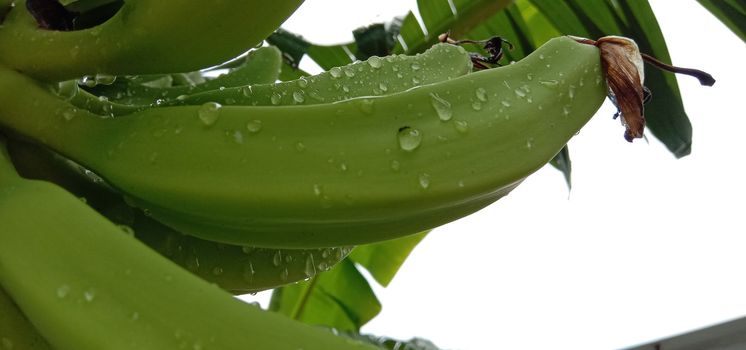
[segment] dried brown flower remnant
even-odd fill
[[[643,62],[647,62],[660,69],[671,72],[689,75],[697,78],[702,85],[712,86],[716,80],[709,74],[696,69],[684,68],[672,66],[659,61],[651,56],[640,52],[635,42],[629,38],[614,36],[607,36],[596,40],[577,37],[572,38],[581,43],[597,46],[600,52],[602,67],[604,71],[609,89],[609,97],[615,104],[619,110],[615,116],[621,116],[622,122],[626,129],[624,136],[626,140],[630,142],[635,138],[641,138],[644,132],[645,120],[643,105],[650,96],[644,85],[644,67]]]
[[[617,107],[623,124],[626,129],[624,136],[626,140],[630,142],[635,138],[641,138],[644,132],[645,122],[643,103],[645,95],[643,86],[644,78],[644,70],[642,57],[635,42],[627,38],[610,36],[599,39],[596,44],[600,51],[602,67],[606,75],[607,83]]]

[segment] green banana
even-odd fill
[[[108,100],[124,104],[150,105],[159,104],[163,101],[171,100],[189,95],[212,90],[221,91],[236,86],[243,86],[253,84],[259,84],[274,83],[278,78],[282,62],[281,52],[273,46],[259,48],[250,52],[245,59],[244,64],[231,70],[227,73],[199,84],[193,85],[181,85],[166,87],[153,87],[132,82],[126,79],[122,82],[109,85],[98,85],[91,90],[95,95],[104,97]]]
[[[480,72],[386,96],[359,98],[321,105],[260,107],[205,105],[150,109],[119,118],[103,119],[70,106],[37,86],[32,81],[10,70],[0,70],[0,103],[3,107],[2,124],[39,141],[93,170],[153,217],[179,231],[207,239],[229,243],[273,247],[303,248],[359,244],[389,239],[426,230],[475,212],[505,195],[523,179],[549,161],[592,116],[607,96],[597,48],[564,37],[551,40],[519,63]],[[81,134],[76,143],[68,141]],[[23,95],[14,94],[22,86]]]
[[[78,87],[76,80],[61,83],[56,93],[77,107],[102,115],[119,116],[129,114],[149,107],[153,104],[166,105],[200,104],[210,102],[232,105],[270,105],[317,104],[364,96],[393,94],[417,86],[451,79],[469,73],[472,65],[468,55],[461,47],[444,44],[439,44],[416,56],[393,56],[384,58],[390,63],[374,69],[371,63],[383,59],[376,57],[365,62],[358,62],[310,77],[274,84],[266,84],[276,80],[281,62],[280,52],[274,47],[260,56],[258,51],[253,60],[251,54],[244,65],[217,79],[192,87],[183,86],[162,88],[146,86],[129,82],[118,84],[97,86],[92,90],[98,97]],[[264,72],[249,78],[249,72],[258,70]],[[309,83],[313,88],[309,93],[304,92]],[[268,59],[271,52],[276,55],[273,60]],[[403,79],[405,73],[412,79]],[[272,72],[271,77],[266,72]]]
[[[189,0],[127,0],[115,15],[104,23],[92,28],[73,31],[61,31],[41,29],[26,8],[26,0],[18,0],[15,7],[6,14],[0,30],[0,63],[6,66],[41,80],[60,81],[98,73],[116,75],[183,72],[196,70],[218,64],[237,56],[263,40],[274,30],[301,4],[303,0],[255,1],[250,0],[227,2],[220,0],[193,1]]]
[[[351,247],[342,247],[311,249],[268,249],[223,244],[181,234],[126,205],[120,196],[81,176],[75,165],[37,145],[18,140],[7,139],[8,153],[18,173],[25,178],[48,181],[59,185],[78,197],[83,198],[88,205],[160,254],[198,276],[234,294],[245,294],[273,288],[309,278],[334,266],[349,254]]]
[[[313,104],[330,103],[361,96],[389,95],[419,86],[452,79],[471,72],[472,64],[469,56],[462,47],[446,44],[437,44],[423,53],[412,56],[401,55],[382,57],[374,56],[363,62],[357,62],[341,67],[337,67],[317,75],[274,84],[248,85],[188,94],[170,104],[188,104],[192,105],[210,102],[215,102],[226,105],[259,105],[263,106],[278,105]]]
[[[51,348],[44,338],[40,335],[22,312],[21,312],[7,293],[0,286],[0,349],[25,350],[47,350]]]
[[[56,93],[67,100],[73,105],[100,115],[117,116],[128,114],[154,106],[162,104],[166,99],[173,99],[186,94],[207,91],[211,89],[221,90],[220,87],[275,82],[279,75],[282,59],[280,51],[274,47],[264,47],[253,51],[246,57],[244,64],[231,71],[216,78],[196,85],[182,85],[163,87],[159,86],[144,85],[139,77],[116,79],[112,85],[100,84],[90,88],[95,95],[80,87],[77,80],[69,80],[58,84]]]
[[[14,171],[4,148],[0,146],[0,220],[3,224],[0,236],[0,284],[49,343],[57,350],[144,349],[161,350],[179,348],[206,349],[265,349],[288,350],[307,349],[373,350],[371,346],[337,337],[329,332],[293,321],[278,314],[267,312],[237,300],[227,293],[194,276],[151,250],[93,211],[81,201],[55,185],[47,182],[21,179]],[[213,316],[221,315],[218,323]]]

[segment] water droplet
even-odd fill
[[[465,184],[463,180],[459,180],[457,185],[459,185],[457,186],[461,188],[465,187]]]
[[[390,163],[390,167],[393,171],[397,172],[399,171],[401,166],[400,162],[396,160],[392,160]]]
[[[114,83],[116,79],[116,76],[107,74],[102,74],[100,73],[95,75],[95,83],[97,84],[110,85]]]
[[[420,187],[424,189],[428,189],[430,186],[430,175],[426,173],[423,173],[418,176],[418,180]]]
[[[244,267],[243,276],[246,281],[252,282],[255,274],[255,270],[252,262],[248,262],[250,263]]]
[[[253,252],[255,248],[250,246],[243,246],[242,248],[242,252],[247,255],[252,253]]]
[[[448,121],[452,118],[453,114],[450,103],[436,94],[434,93],[430,93],[431,99],[431,103],[441,121]]]
[[[372,99],[359,99],[361,100],[356,100],[359,108],[363,113],[368,115],[373,114],[375,101]]]
[[[380,58],[376,56],[371,56],[367,61],[370,66],[375,69],[377,69],[381,67],[382,66],[382,62]]]
[[[564,116],[566,117],[570,115],[570,110],[568,106],[563,106],[563,111],[562,111]]]
[[[379,83],[379,88],[382,92],[386,92],[388,90],[388,86],[384,83],[383,82]]]
[[[214,267],[212,271],[212,274],[216,276],[222,275],[224,271],[223,268],[219,267]]]
[[[306,258],[304,272],[307,277],[315,276],[316,272],[316,268],[312,254],[308,254]]]
[[[325,271],[329,269],[329,265],[325,262],[321,261],[318,265],[319,270]]]
[[[421,67],[418,63],[414,62],[416,63],[412,63],[411,66],[410,66],[413,71],[417,71],[421,69]]]
[[[526,96],[526,92],[521,89],[515,89],[514,91],[517,97],[518,96],[520,98],[524,98]]]
[[[239,130],[235,130],[232,135],[233,141],[238,144],[243,144],[244,142],[244,137],[243,133]]]
[[[213,102],[207,102],[200,106],[198,113],[199,118],[205,126],[210,126],[214,124],[218,119],[220,115],[220,110],[222,107],[219,103]]]
[[[69,285],[64,284],[60,286],[59,286],[56,291],[56,295],[59,299],[63,299],[67,297],[69,295],[71,288]]]
[[[270,101],[272,105],[279,105],[281,101],[282,97],[279,93],[275,92],[270,96]]]
[[[297,84],[300,88],[304,88],[307,87],[308,83],[307,79],[304,77],[302,77],[297,80]]]
[[[254,133],[258,133],[262,128],[262,121],[260,120],[252,120],[248,122],[247,121],[246,127],[249,132]]]
[[[348,169],[348,167],[346,163],[342,162],[338,165],[339,170],[343,172],[347,171]]]
[[[540,81],[540,85],[541,84],[548,87],[555,87],[560,83],[556,80],[549,80],[545,81]]]
[[[297,142],[295,146],[295,147],[298,152],[302,152],[306,150],[306,145],[301,142]]]
[[[533,75],[534,74],[528,73],[526,77],[529,81],[533,80]]]
[[[328,258],[331,252],[330,249],[326,248],[324,248],[323,250],[322,248],[321,254],[322,258],[326,259],[327,258]]]
[[[526,147],[528,150],[532,150],[534,145],[534,139],[532,138],[528,138],[526,142]]]
[[[278,267],[281,265],[282,261],[282,252],[281,250],[277,250],[273,256],[273,265],[277,267]]]
[[[242,93],[245,97],[251,97],[249,96],[253,95],[253,89],[251,85],[246,85],[248,86],[245,86],[241,89]]]
[[[417,77],[412,77],[412,79],[411,79],[413,84],[417,85],[421,83],[421,80]]]
[[[337,79],[341,77],[343,73],[341,69],[342,68],[336,67],[332,67],[329,72],[332,78]]]
[[[539,57],[542,61],[543,60],[545,59],[545,56],[542,54],[540,54]]]
[[[355,74],[353,70],[351,69],[346,69],[348,70],[344,70],[345,75],[349,78],[351,78],[355,76]]]
[[[485,89],[480,87],[476,89],[475,94],[478,100],[482,102],[487,102],[488,96],[488,95]]]
[[[509,102],[505,100],[504,100],[500,102],[502,103],[501,104],[506,107],[510,107],[511,106],[510,102]]]
[[[300,91],[294,91],[292,95],[295,103],[300,104],[304,102],[305,100],[305,95]]]
[[[458,132],[463,134],[464,133],[468,132],[469,128],[467,121],[464,121],[458,120],[454,122],[454,126],[457,131]]]
[[[95,299],[96,295],[96,291],[93,289],[89,289],[85,291],[84,291],[83,295],[86,302],[91,302]]]
[[[68,122],[75,118],[77,110],[78,109],[73,108],[67,109],[61,113],[64,120]]]
[[[135,311],[130,314],[130,319],[131,321],[135,321],[139,320],[140,316],[139,312]]]
[[[289,273],[288,269],[286,268],[285,268],[281,271],[280,276],[281,281],[287,281]]]
[[[421,143],[422,139],[422,134],[418,129],[409,127],[404,127],[399,130],[398,135],[398,139],[400,148],[405,151],[413,151],[419,147]]]
[[[323,186],[322,186],[318,184],[314,184],[313,187],[313,191],[316,196],[320,196],[323,192]]]
[[[471,105],[473,110],[478,111],[482,109],[482,105],[481,102],[477,101],[474,101]]]
[[[574,85],[569,85],[568,92],[568,96],[570,99],[574,99],[575,95],[575,89],[576,89]]]

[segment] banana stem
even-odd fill
[[[711,86],[715,83],[715,79],[710,74],[700,70],[696,69],[679,67],[671,65],[664,63],[649,55],[644,53],[640,53],[645,62],[649,63],[662,70],[674,73],[683,74],[687,75],[692,76],[698,79],[701,85],[707,86]]]

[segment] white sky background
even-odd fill
[[[651,0],[675,64],[703,69],[717,78],[714,88],[700,87],[694,77],[677,77],[694,130],[693,154],[677,161],[654,137],[629,144],[622,138],[623,127],[611,117],[614,111],[608,103],[569,145],[573,164],[573,188],[569,195],[560,173],[548,166],[533,175],[507,197],[473,215],[435,230],[417,247],[388,289],[374,286],[384,308],[379,316],[363,328],[363,332],[405,339],[417,336],[429,339],[441,348],[468,350],[493,349],[619,349],[746,315],[746,226],[744,222],[746,190],[743,162],[746,127],[744,96],[746,45],[693,0]],[[284,26],[315,43],[338,43],[352,40],[351,30],[367,23],[385,21],[416,7],[414,1],[380,0],[374,1],[308,0]],[[256,297],[265,303],[270,295],[263,293]]]

